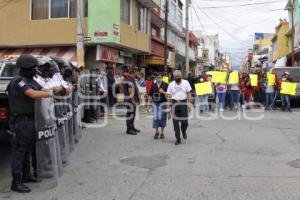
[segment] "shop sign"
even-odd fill
[[[133,54],[129,52],[121,51],[120,52],[120,56],[132,58],[133,56]]]
[[[108,32],[100,29],[97,29],[94,33],[94,38],[104,40],[105,38],[106,40],[108,36]]]
[[[119,57],[119,51],[111,48],[98,45],[97,44],[96,59],[96,60],[106,62],[118,63]]]

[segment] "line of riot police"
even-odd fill
[[[74,149],[81,137],[81,116],[79,111],[80,101],[77,85],[79,74],[80,72],[78,68],[58,57],[34,57],[30,55],[23,55],[18,58],[16,65],[21,69],[19,73],[10,83],[7,89],[11,113],[10,124],[12,155],[11,167],[12,175],[12,181],[11,190],[22,193],[26,193],[32,191],[23,183],[39,183],[36,185],[41,190],[45,190],[57,186],[59,177],[63,175],[63,168],[67,166],[69,162],[70,154]]]

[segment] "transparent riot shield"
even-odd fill
[[[79,139],[81,139],[82,135],[82,131],[83,127],[82,123],[82,119],[84,115],[84,108],[81,106],[83,101],[82,100],[81,96],[80,98],[80,94],[78,91],[78,101],[77,112],[78,116],[77,117],[77,121],[79,128]]]
[[[78,117],[79,113],[78,112],[79,100],[79,96],[78,91],[74,91],[72,95],[73,114],[73,127],[74,137],[75,143],[78,143],[80,138],[79,133],[79,128]]]
[[[73,113],[74,115],[73,108],[73,101],[72,94],[67,100],[69,107],[68,105],[67,110],[68,123],[69,137],[70,147],[73,151],[75,148],[75,141],[74,128]]]
[[[59,166],[57,149],[57,126],[56,126],[54,110],[53,103],[53,98],[44,98],[35,101],[35,117],[36,139],[36,146],[37,176],[43,180],[39,185],[42,190],[47,190],[56,187],[58,183],[59,170]]]
[[[61,157],[63,167],[67,166],[69,162],[70,153],[69,142],[69,138],[68,140],[66,129],[64,124],[65,118],[64,120],[63,109],[62,101],[57,99],[55,101],[55,112],[56,120],[58,131],[58,136],[59,146]]]

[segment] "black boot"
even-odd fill
[[[137,132],[136,132],[132,130],[128,130],[127,129],[126,134],[131,135],[137,135]]]
[[[27,193],[31,192],[30,188],[29,188],[23,184],[22,185],[21,178],[20,176],[14,176],[13,179],[11,187],[11,190],[19,193]]]
[[[41,179],[36,176],[28,175],[30,176],[23,176],[22,179],[22,183],[37,183],[41,182]]]
[[[135,126],[132,130],[135,132],[139,133],[142,132],[138,129],[136,129]]]

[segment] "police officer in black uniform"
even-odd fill
[[[127,109],[126,119],[126,123],[127,129],[126,133],[130,135],[138,135],[136,134],[140,132],[140,130],[136,129],[134,123],[135,118],[136,114],[136,109],[139,102],[139,92],[135,79],[137,75],[137,70],[135,69],[131,69],[130,68],[128,77],[124,86],[125,101]]]
[[[34,99],[51,97],[53,94],[53,90],[45,90],[41,91],[41,86],[34,81],[33,78],[36,73],[36,68],[38,65],[38,60],[30,55],[21,55],[15,64],[20,68],[19,76],[18,74],[10,83],[7,89],[8,93],[9,105],[11,115],[10,122],[10,127],[12,134],[11,138],[12,152],[11,166],[12,180],[11,190],[22,193],[27,193],[31,191],[28,187],[22,183],[37,182],[37,178],[31,175],[30,160],[30,155],[33,148],[35,131]]]

